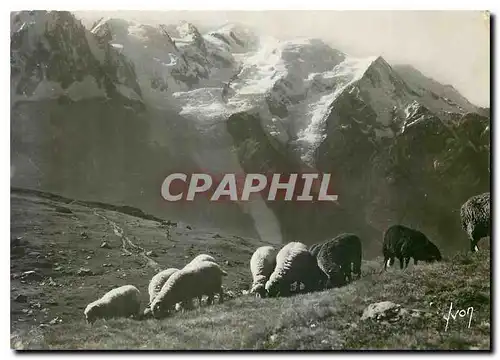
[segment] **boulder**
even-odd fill
[[[384,302],[373,303],[368,306],[363,312],[361,319],[362,321],[370,319],[378,321],[385,321],[394,322],[400,320],[406,311],[406,310],[401,307],[401,305],[388,301],[382,301]]]

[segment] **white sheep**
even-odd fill
[[[101,318],[107,319],[117,317],[123,317],[138,316],[139,314],[141,301],[140,296],[140,292],[134,285],[124,285],[108,292],[99,299],[87,305],[84,313],[87,323],[93,323],[96,319]]]
[[[219,266],[215,261],[213,257],[209,255],[204,254],[200,254],[184,267],[184,269],[189,269],[189,267],[198,267],[201,262],[209,263],[214,265]],[[194,308],[193,300],[190,301],[177,303],[175,307],[176,310],[189,310]],[[200,293],[197,297],[199,306],[202,307],[202,296],[205,294]],[[213,296],[208,296],[207,303],[209,305],[213,303]],[[227,274],[222,276],[228,275]]]
[[[276,249],[271,246],[262,246],[257,249],[253,254],[250,260],[250,269],[252,274],[253,282],[250,292],[251,293],[256,295],[256,297],[263,297],[265,294],[265,284],[274,270],[276,265]]]
[[[217,264],[215,260],[211,255],[205,254],[199,254],[187,264],[184,266],[187,267],[202,261],[207,261],[212,262]],[[176,311],[179,307],[179,309],[189,310],[187,309],[192,309],[194,306],[192,302],[187,302],[189,303],[181,303],[176,306]],[[202,302],[202,296],[198,296],[199,306],[201,306]]]
[[[153,301],[151,305],[152,313],[155,318],[161,318],[172,308],[178,303],[188,304],[192,303],[192,299],[207,295],[209,298],[208,304],[212,303],[214,294],[219,292],[219,303],[223,303],[222,276],[227,276],[227,273],[220,268],[216,263],[207,261],[200,261],[195,264],[193,263],[174,273],[166,282],[160,292]]]
[[[195,258],[191,260],[192,261],[185,266],[188,266],[192,264],[196,263],[200,261],[210,261],[216,263],[215,259],[211,256],[206,254],[201,254],[195,257]]]
[[[326,274],[318,267],[316,259],[309,251],[305,244],[298,242],[291,242],[284,246],[278,253],[276,257],[276,266],[265,285],[268,296],[288,296],[291,292],[290,287],[295,282],[304,284],[306,292],[320,289],[320,285],[327,280]]]
[[[161,289],[165,283],[170,277],[172,274],[179,270],[180,269],[174,268],[169,268],[167,269],[162,271],[156,274],[151,280],[148,287],[149,299],[149,303],[151,304],[154,299],[161,290]]]
[[[161,271],[155,275],[153,277],[150,281],[148,288],[149,298],[149,302],[144,311],[143,315],[147,317],[151,315],[151,311],[150,306],[152,302],[157,295],[161,290],[161,289],[170,276],[174,273],[180,269],[174,268],[168,268],[168,269]]]

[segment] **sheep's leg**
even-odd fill
[[[482,238],[472,233],[471,237],[471,251],[476,252],[479,250],[477,245],[479,241]]]
[[[332,287],[332,283],[331,276],[329,275],[327,275],[327,280],[324,282],[324,286],[323,290],[324,290],[328,289]]]
[[[208,297],[207,301],[207,305],[212,305],[214,301],[214,297],[213,294],[210,294]]]
[[[401,256],[399,259],[398,257],[400,265],[400,269],[404,269],[404,260]]]
[[[417,265],[418,261],[418,260],[414,258],[414,265]]]
[[[384,256],[384,271],[388,270],[387,269],[387,265],[388,265],[389,258]]]
[[[353,264],[354,270],[353,270],[356,275],[357,275],[357,279],[361,278],[361,259],[358,260],[358,261]]]
[[[199,306],[200,307],[202,307],[202,296],[198,296]]]
[[[471,243],[471,251],[476,252],[479,250],[477,246],[478,243],[481,238],[481,236],[478,236],[477,232],[474,230],[476,230],[472,224],[470,222],[467,228],[467,232],[469,236]]]
[[[185,310],[192,310],[194,308],[193,305],[193,301],[192,299],[190,300],[181,302],[182,309]]]
[[[347,282],[351,282],[352,281],[351,270],[349,265],[347,268],[346,266],[345,276],[346,274]]]
[[[222,286],[219,291],[219,303],[223,303],[224,301],[224,299],[222,298],[224,298]]]
[[[404,268],[406,269],[408,266],[410,261],[410,257],[406,257],[405,259],[404,257]]]
[[[134,311],[134,317],[135,319],[139,319],[141,314],[140,313],[140,303],[137,303],[135,308]]]
[[[477,244],[479,240],[480,239],[474,240],[476,239],[472,239],[471,242],[471,250],[472,252],[476,252],[479,251]]]
[[[387,270],[387,267],[391,267],[394,263],[395,261],[395,257],[388,257],[387,260],[384,265],[384,270]]]

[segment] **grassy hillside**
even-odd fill
[[[230,274],[225,280],[225,288],[239,295],[251,280],[248,265],[252,251],[264,242],[186,228],[186,224],[168,225],[101,208],[93,208],[77,203],[62,204],[57,200],[31,195],[13,193],[11,199],[12,237],[16,243],[11,252],[11,347],[18,349],[324,349],[490,349],[490,260],[489,247],[484,247],[480,253],[458,254],[439,263],[414,266],[404,271],[394,268],[382,273],[382,260],[363,262],[363,277],[343,288],[279,299],[256,299],[250,296],[241,295],[224,303],[176,314],[160,321],[151,319],[147,320],[119,319],[86,324],[83,318],[84,307],[113,287],[131,283],[141,290],[146,304],[148,282],[157,269],[172,266],[178,267],[200,252],[212,253]],[[419,309],[418,316],[406,316],[393,323],[359,319],[369,303],[392,301],[409,310]],[[454,309],[474,308],[470,329],[467,318],[450,319],[447,331],[443,316],[448,314],[451,301]],[[110,245],[111,249],[99,247],[104,240]],[[28,270],[36,270],[34,275],[20,275]],[[26,295],[25,303],[18,294]],[[91,272],[79,271],[83,266]]]

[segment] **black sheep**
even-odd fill
[[[387,229],[384,235],[383,251],[384,259],[384,270],[387,270],[388,259],[392,265],[396,256],[399,260],[401,269],[405,268],[409,265],[410,258],[414,258],[414,264],[416,265],[419,259],[427,262],[438,261],[442,259],[441,254],[437,246],[430,241],[422,232],[402,225],[393,225]]]
[[[466,231],[471,242],[471,251],[478,251],[477,244],[481,238],[490,236],[491,231],[490,220],[490,193],[488,192],[470,198],[462,205],[460,215],[462,228]]]
[[[359,278],[361,274],[362,247],[360,238],[355,234],[344,233],[330,240],[325,241],[320,247],[317,257],[318,266],[329,276],[328,287],[345,285],[347,281],[352,281],[352,271]]]

